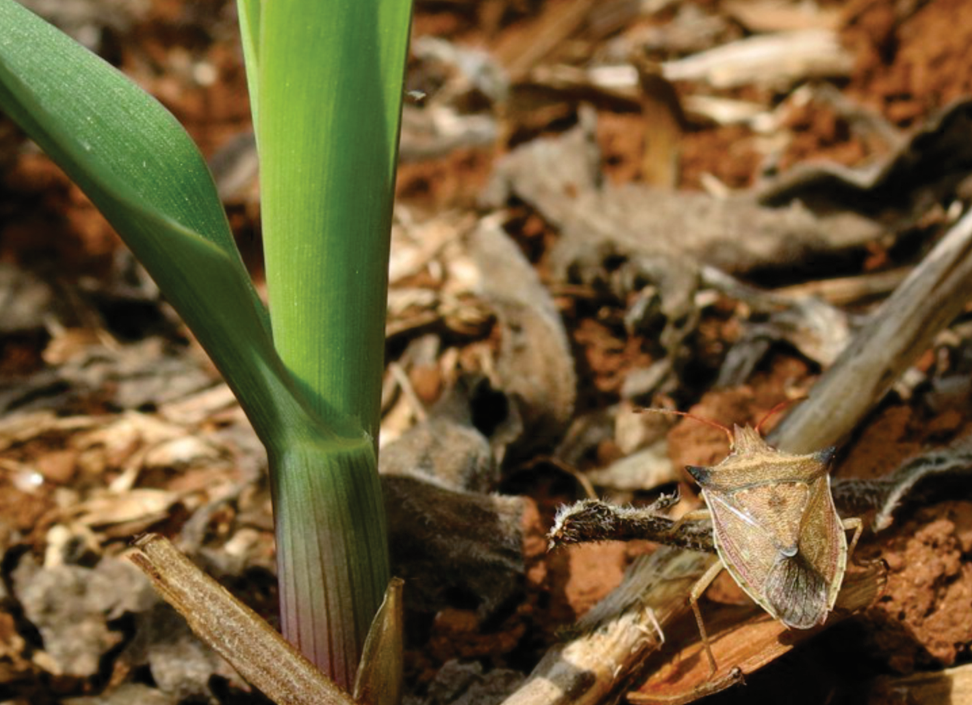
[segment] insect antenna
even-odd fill
[[[730,446],[734,444],[734,435],[731,429],[726,426],[715,421],[694,415],[690,413],[673,410],[656,408],[637,408],[634,412],[639,413],[647,412],[672,415],[684,417],[719,429],[726,435],[730,443]]]
[[[795,403],[803,401],[807,399],[806,395],[795,398],[782,401],[771,408],[760,420],[756,425],[754,429],[758,434],[762,436],[762,430],[763,426],[768,420],[781,411]]]

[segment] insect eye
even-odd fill
[[[699,485],[703,485],[707,484],[711,476],[710,468],[703,466],[694,466],[688,465],[685,469],[696,481]]]

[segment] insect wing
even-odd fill
[[[846,557],[846,543],[830,498],[828,477],[824,476],[810,483],[794,482],[750,487],[731,493],[707,492],[706,500],[712,512],[716,547],[728,570],[739,585],[770,614],[790,627],[804,629],[823,622],[833,605],[842,575],[841,550]]]
[[[811,484],[811,493],[804,520],[800,543],[800,553],[815,572],[821,576],[827,587],[827,611],[831,610],[836,602],[846,567],[848,548],[843,525],[836,511],[832,495],[829,476],[825,476]]]
[[[778,619],[788,627],[802,629],[808,629],[822,623],[829,613],[828,598],[828,586],[822,575],[809,563],[804,555],[798,553],[796,556],[779,559],[770,572],[764,585],[765,600],[774,607]]]
[[[829,476],[824,476],[809,484],[809,495],[799,534],[799,550],[794,556],[780,559],[768,575],[764,588],[767,602],[773,605],[780,620],[789,627],[807,629],[824,622],[833,606],[840,588],[846,563],[847,548],[845,535],[834,506],[829,484]]]
[[[778,552],[769,534],[750,516],[732,504],[730,499],[718,493],[711,493],[703,489],[703,496],[712,514],[715,545],[720,558],[735,581],[750,597],[774,617],[779,618],[775,609],[762,595],[762,584],[772,569]]]

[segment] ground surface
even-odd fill
[[[384,443],[399,437],[468,373],[487,373],[494,388],[527,397],[524,436],[492,445],[508,450],[496,478],[475,488],[520,497],[522,552],[496,579],[458,578],[408,604],[406,685],[413,702],[500,702],[569,626],[615,587],[633,558],[656,548],[646,541],[589,544],[547,553],[545,536],[558,505],[583,497],[585,485],[615,502],[642,504],[679,487],[679,512],[697,504],[697,492],[681,466],[717,463],[729,449],[717,428],[632,413],[639,405],[679,408],[727,425],[755,423],[780,402],[804,395],[846,342],[829,323],[811,345],[776,319],[771,305],[692,280],[687,292],[672,280],[702,262],[789,297],[813,292],[830,303],[849,337],[969,205],[972,131],[960,108],[946,140],[942,112],[971,93],[972,4],[964,0],[862,1],[840,4],[699,1],[634,3],[569,0],[418,1],[408,82],[427,99],[407,108],[392,273]],[[226,664],[197,643],[127,563],[117,560],[134,534],[149,530],[179,539],[184,550],[272,621],[276,612],[271,514],[262,451],[217,375],[83,194],[5,120],[0,216],[0,283],[6,321],[0,321],[0,702],[257,702]],[[960,492],[906,508],[883,534],[864,533],[858,556],[887,563],[887,586],[875,603],[789,652],[712,702],[891,702],[923,701],[893,678],[969,664],[972,639],[972,502],[967,483]],[[246,168],[249,116],[231,1],[63,1],[52,18],[83,37],[177,115],[208,158],[228,159],[244,171],[237,183],[217,172],[238,243],[257,283],[261,283],[258,184]],[[948,161],[948,172],[867,185],[854,199],[820,208],[804,196],[813,220],[843,211],[871,235],[846,246],[817,239],[785,250],[803,234],[775,233],[783,245],[747,259],[713,245],[694,251],[606,239],[594,253],[565,247],[578,202],[611,215],[610,195],[629,187],[673,203],[687,194],[714,199],[761,193],[808,165],[827,163],[862,169],[903,156],[906,170]],[[922,452],[944,448],[956,468],[969,467],[971,329],[963,312],[856,428],[848,429],[833,471],[837,478],[878,478]],[[508,194],[490,195],[504,158],[548,139],[559,145],[586,120],[599,153],[592,185],[576,181],[547,198],[510,170]],[[717,71],[693,73],[678,59],[749,38],[813,29],[833,40],[832,50],[791,62],[802,41],[789,34],[781,52],[752,68],[720,57]],[[533,296],[463,279],[468,259],[486,280],[527,262],[560,317],[551,328],[521,327],[508,302]],[[521,374],[567,369],[547,391],[523,391],[504,346],[516,328],[555,340],[541,364],[519,357]],[[711,590],[704,608],[715,624],[746,625],[761,616],[725,575]],[[691,616],[669,629],[661,660],[673,669],[681,643],[698,641]],[[510,251],[472,234],[496,213]],[[693,225],[672,222],[655,238],[691,241]],[[446,552],[441,574],[499,570],[451,560]],[[650,448],[656,449],[633,474],[617,461]],[[523,168],[544,178],[561,168],[539,161]],[[435,50],[418,38],[445,40]],[[696,200],[674,208],[694,212]]]

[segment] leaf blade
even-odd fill
[[[264,442],[274,443],[292,427],[316,423],[305,408],[273,346],[268,315],[242,263],[206,163],[182,127],[167,110],[118,71],[12,0],[0,0],[0,106],[84,191],[124,239],[199,340],[229,383]]]

